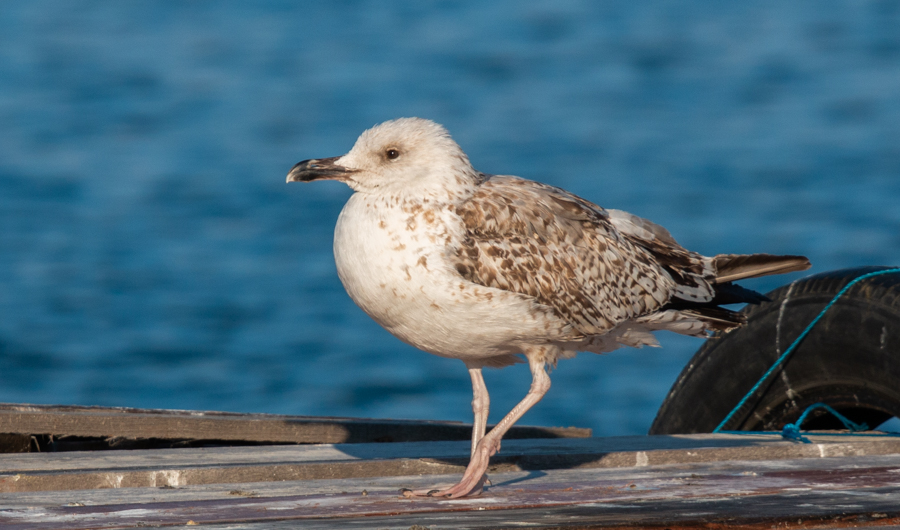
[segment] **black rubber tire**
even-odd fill
[[[873,428],[893,417],[900,417],[900,273],[888,273],[862,280],[850,288],[828,311],[788,358],[782,368],[772,375],[731,419],[722,430],[780,430],[787,423],[796,421],[806,407],[817,402],[826,403],[853,421]],[[730,333],[709,339],[697,352],[679,376],[659,410],[648,434],[711,433],[778,358],[843,287],[859,276],[889,267],[864,267],[829,272],[812,276],[774,290],[767,295],[773,301],[746,307],[743,311],[748,317],[747,325]],[[820,408],[803,424],[803,429],[842,429],[842,423]]]

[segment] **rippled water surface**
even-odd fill
[[[334,223],[350,191],[338,183],[285,186],[284,174],[299,159],[342,154],[363,129],[388,118],[417,115],[444,123],[481,171],[514,174],[562,186],[604,206],[628,210],[666,225],[685,246],[704,253],[765,251],[808,254],[816,272],[865,264],[900,265],[900,2],[555,2],[423,3],[419,2],[20,2],[3,5],[0,22],[0,401],[272,412],[276,413],[469,420],[470,386],[462,363],[426,355],[392,338],[354,306],[337,279],[330,249]],[[621,350],[602,357],[585,353],[552,372],[553,389],[522,423],[587,426],[602,434],[644,433],[673,381],[700,341],[663,334],[661,349]],[[525,394],[530,378],[526,367],[487,373],[495,420]],[[748,282],[765,291],[798,276]]]

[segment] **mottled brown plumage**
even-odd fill
[[[648,313],[665,304],[676,287],[675,282],[652,257],[651,251],[636,245],[614,227],[607,212],[600,207],[557,188],[513,177],[494,176],[481,184],[475,194],[456,210],[465,223],[467,237],[459,247],[457,268],[466,279],[483,285],[528,295],[553,308],[585,336],[605,333],[620,322]]]

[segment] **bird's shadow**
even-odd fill
[[[519,483],[528,481],[547,476],[547,472],[535,470],[533,471],[529,471],[527,475],[520,477],[507,480],[503,482],[499,482],[495,483],[491,482],[489,483],[489,487],[504,487]]]

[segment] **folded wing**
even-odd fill
[[[467,237],[457,252],[457,270],[467,279],[479,284],[532,296],[545,305],[552,307],[586,336],[605,333],[620,323],[659,310],[675,295],[701,302],[712,300],[714,272],[708,259],[680,247],[664,229],[623,212],[610,212],[561,189],[514,177],[494,176],[485,181],[473,197],[457,209],[467,228]]]
[[[688,319],[702,322],[704,327],[690,332],[732,329],[744,321],[740,314],[718,307],[722,304],[765,301],[764,296],[731,283],[732,280],[808,269],[810,262],[803,256],[777,256],[765,254],[704,256],[681,247],[666,229],[647,220],[619,210],[607,210],[558,188],[514,177],[494,176],[485,179],[471,199],[456,209],[466,225],[467,236],[456,254],[457,271],[469,281],[534,297],[539,303],[551,307],[585,336],[603,335],[624,321],[659,322]]]

